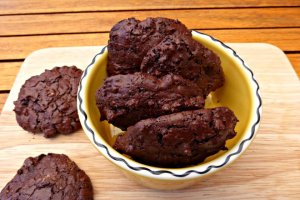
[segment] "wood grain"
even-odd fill
[[[11,88],[16,76],[19,71],[20,67],[22,64],[22,62],[0,62],[0,70],[1,74],[0,79],[0,90],[10,90],[10,88]]]
[[[72,34],[54,35],[32,36],[4,37],[0,37],[0,60],[24,59],[32,52],[36,50],[51,47],[58,47],[91,46],[107,44],[109,38],[108,33],[94,33],[90,34]],[[252,42],[257,43],[263,42],[270,43],[280,48],[284,51],[300,51],[300,28],[288,28],[284,29],[246,29],[224,30],[200,30],[200,31],[210,35],[224,42],[239,43],[243,42],[252,43]]]
[[[287,54],[287,56],[289,59],[295,71],[298,76],[299,80],[300,78],[300,54]]]
[[[4,44],[0,50],[0,60],[20,59],[24,59],[31,53],[37,50],[45,48],[58,47],[63,47],[86,46],[95,46],[101,44],[107,44],[109,37],[107,32],[103,34],[81,34],[59,35],[35,36],[11,37],[0,37],[0,45]]]
[[[300,153],[299,149],[300,137],[299,133],[300,95],[300,87],[299,80],[285,55],[276,47],[266,44],[228,44],[245,60],[253,71],[260,86],[263,100],[263,114],[260,128],[252,145],[235,163],[212,176],[205,179],[194,186],[183,190],[171,191],[161,191],[144,188],[128,180],[90,144],[82,130],[68,136],[60,136],[51,140],[44,139],[41,134],[33,135],[22,130],[17,124],[12,111],[12,100],[16,95],[22,81],[33,74],[40,73],[43,69],[63,62],[67,63],[76,62],[80,67],[84,67],[92,55],[99,50],[93,47],[89,49],[85,48],[81,51],[76,49],[76,55],[72,55],[69,61],[65,60],[67,53],[59,52],[55,57],[52,53],[53,59],[51,64],[51,58],[40,58],[33,55],[24,64],[13,87],[8,101],[0,117],[0,189],[11,179],[27,157],[50,152],[67,154],[72,159],[90,176],[94,187],[95,199],[140,199],[145,196],[149,199],[196,199],[203,196],[207,199],[246,199],[300,199],[300,165]],[[37,64],[44,60],[46,64],[42,66]],[[31,69],[27,70],[26,65]]]
[[[128,1],[120,0],[109,1],[103,0],[79,0],[75,1],[71,0],[50,0],[46,1],[34,0],[28,0],[24,1],[16,0],[0,0],[0,15],[9,14],[42,13],[65,12],[92,11],[105,11],[128,10],[142,10],[165,9],[180,9],[203,8],[223,8],[246,7],[269,7],[300,6],[300,0],[254,0],[248,1],[232,0],[228,0],[225,2],[222,0],[207,1],[205,0],[191,0],[187,1],[177,0],[170,1],[156,0],[148,1],[150,0],[142,0],[138,1],[134,0],[126,0]]]
[[[278,28],[280,29],[249,29],[227,30],[200,30],[200,31],[212,36],[224,42],[231,43],[268,43],[274,45],[278,47],[284,51],[300,51],[300,37],[299,39],[300,32],[300,28],[290,28],[284,29]]]
[[[132,17],[142,20],[146,19],[148,17],[164,17],[174,19],[178,19],[190,29],[200,29],[245,28],[297,27],[300,27],[300,8],[296,7],[294,8],[279,8],[227,9],[175,10],[177,11],[164,10],[142,11],[107,12],[70,13],[62,14],[48,14],[26,15],[22,15],[0,16],[0,35],[4,36],[21,35],[53,34],[72,33],[109,32],[113,25],[121,20]]]
[[[10,93],[0,93],[0,114],[3,108],[7,98],[9,94]]]

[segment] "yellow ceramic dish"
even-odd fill
[[[95,93],[103,83],[103,79],[107,77],[106,69],[107,59],[107,50],[105,46],[100,53],[96,55],[91,63],[85,70],[80,83],[78,94],[78,108],[80,120],[84,130],[94,146],[110,161],[118,167],[123,172],[125,176],[144,186],[157,189],[180,189],[194,184],[204,177],[210,175],[227,166],[239,157],[247,148],[253,140],[259,127],[262,109],[260,93],[258,84],[254,77],[252,72],[244,61],[229,47],[212,37],[192,30],[193,38],[200,42],[220,56],[226,80],[225,85],[221,88],[209,95],[206,101],[205,107],[212,107],[225,106],[233,110],[239,121],[236,127],[237,136],[226,143],[227,151],[220,151],[218,154],[208,157],[204,162],[197,165],[184,168],[175,169],[169,168],[159,168],[146,165],[137,162],[115,151],[112,147],[115,137],[122,131],[105,122],[99,122],[100,114],[96,106],[95,99]]]

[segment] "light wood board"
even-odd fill
[[[17,99],[19,89],[25,80],[55,66],[70,65],[76,65],[83,70],[90,63],[94,55],[100,51],[101,47],[76,47],[43,49],[30,55],[23,64],[17,77],[0,117],[0,190],[4,187],[7,182],[11,180],[21,166],[25,158],[49,152],[66,154],[80,166],[90,177],[94,187],[95,199],[218,199],[247,199],[251,198],[262,199],[300,199],[300,86],[298,77],[283,52],[278,48],[268,44],[233,44],[227,44],[234,49],[248,63],[260,85],[263,102],[263,111],[261,125],[255,140],[246,152],[234,163],[225,169],[205,179],[194,186],[186,189],[174,191],[162,191],[150,189],[138,185],[126,178],[92,146],[82,130],[68,136],[59,136],[53,139],[46,139],[40,134],[34,135],[26,132],[18,126],[13,111],[13,101]]]

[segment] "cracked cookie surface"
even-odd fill
[[[121,153],[131,156],[135,161],[153,166],[174,168],[185,167],[203,162],[208,156],[215,154],[221,150],[226,150],[225,144],[227,140],[233,138],[236,134],[234,129],[238,121],[234,114],[229,108],[223,107],[218,107],[218,108],[187,111],[166,115],[160,117],[143,120],[128,128],[125,134],[118,136],[113,146],[114,149]]]
[[[137,72],[147,73],[159,77],[161,77],[169,73],[174,73],[182,76],[196,83],[202,90],[204,98],[211,92],[223,86],[225,81],[225,77],[221,65],[221,61],[218,55],[211,50],[205,47],[200,43],[192,38],[191,31],[183,24],[177,20],[168,19],[166,18],[158,17],[156,18],[147,18],[146,20],[140,21],[134,18],[123,20],[116,24],[110,31],[110,38],[108,42],[108,57],[107,72],[109,76],[121,74],[131,74]]]
[[[51,70],[47,70],[40,75],[34,76],[27,80],[19,92],[18,100],[14,102],[15,107],[14,110],[16,114],[16,119],[18,123],[23,129],[33,133],[37,133],[44,132],[44,137],[49,138],[56,136],[58,134],[69,134],[81,128],[77,111],[77,91],[81,76],[83,72],[74,66],[70,67],[64,66],[62,67],[56,67]]]
[[[136,74],[120,75],[116,75],[105,79],[103,85],[96,93],[96,103],[101,115],[101,121],[106,120],[125,131],[129,125],[130,126],[143,119],[156,117],[167,114],[188,110],[199,109],[204,107],[204,98],[198,86],[194,83],[175,74],[169,74],[161,78],[161,79],[151,75],[140,73],[134,73]]]
[[[93,188],[90,179],[83,170],[79,169],[75,162],[71,161],[66,155],[60,154],[53,154],[49,153],[47,156],[43,154],[34,158],[30,157],[25,160],[23,165],[17,172],[15,176],[2,190],[0,194],[0,199],[9,199],[13,200],[26,199],[44,199],[61,200],[66,199],[89,200],[93,200]]]
[[[143,58],[150,49],[160,43],[166,36],[171,35],[177,35],[181,37],[187,36],[191,37],[191,31],[183,24],[177,20],[175,20],[164,18],[158,17],[156,18],[148,18],[142,21],[137,20],[134,18],[130,18],[119,22],[111,29],[110,34],[110,38],[108,42],[108,58],[107,71],[109,76],[120,74],[127,74],[134,73],[140,71],[140,65]]]
[[[192,39],[192,37],[179,37],[175,35],[171,35],[166,37],[157,45],[150,49],[144,57],[141,66],[141,72],[149,74],[159,77],[161,77],[169,73],[177,74],[196,83],[200,87],[205,98],[210,92],[215,90],[223,85],[225,81],[223,70],[221,66],[221,61],[219,57],[213,52],[205,47],[200,43]]]

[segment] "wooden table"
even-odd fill
[[[220,0],[209,1],[203,0],[191,0],[187,1],[181,0],[166,1],[160,0],[151,1],[147,0],[115,0],[111,1],[101,0],[49,0],[45,1],[35,0],[0,0],[0,97],[0,110],[1,110],[23,61],[33,51],[49,47],[80,46],[95,46],[107,44],[109,30],[116,22],[129,17],[136,17],[141,20],[150,17],[159,16],[178,19],[191,29],[195,29],[211,35],[225,42],[237,43],[258,42],[273,44],[283,50],[291,62],[299,77],[300,71],[300,0],[250,0],[252,1],[230,0],[226,1]]]
[[[178,19],[188,27],[211,35],[227,43],[268,43],[279,47],[287,56],[299,78],[300,74],[300,0],[253,0],[249,1],[233,0],[224,1],[220,0],[209,1],[201,0],[180,1],[178,0],[168,1],[156,0],[152,1],[146,0],[116,0],[112,1],[94,0],[50,0],[46,1],[34,0],[0,0],[0,113],[11,89],[15,79],[24,60],[29,54],[36,50],[51,47],[99,46],[107,44],[109,30],[114,24],[123,19],[133,17],[143,20],[147,17],[155,17],[160,16],[169,18]],[[273,128],[271,124],[266,124],[259,129],[264,133],[280,134],[278,122]],[[277,121],[271,110],[264,110],[264,119],[270,117]],[[264,102],[274,103],[285,107],[270,95]],[[294,135],[297,131],[297,127],[290,127],[286,124],[286,130]],[[284,91],[288,97],[295,91],[299,97],[299,88]],[[252,196],[273,198],[272,194],[262,193]],[[276,87],[270,84],[268,91],[262,91],[264,97],[264,92],[276,92]],[[258,70],[268,76],[257,76],[261,79],[269,77],[268,72],[264,71],[263,67]],[[295,97],[288,110],[294,111],[292,103],[300,104]],[[292,124],[296,124],[299,111],[290,115],[295,117]],[[299,148],[293,145],[293,150],[299,153]],[[173,198],[172,193],[168,193],[168,197]],[[280,72],[276,72],[276,76],[280,77]],[[259,64],[259,60],[251,62]],[[299,193],[292,197],[300,197]],[[269,55],[274,60],[276,56]],[[178,192],[176,197],[181,198]],[[295,110],[300,110],[298,105]],[[295,86],[295,78],[292,85]],[[257,151],[255,155],[262,153]],[[288,71],[289,75],[294,72]],[[158,190],[152,193],[157,194]],[[260,179],[260,175],[255,175]],[[43,63],[39,64],[43,67]]]

